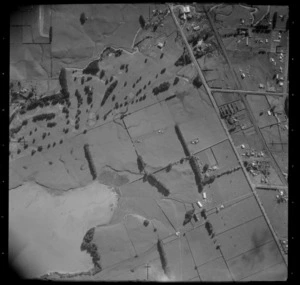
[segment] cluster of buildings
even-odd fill
[[[231,119],[235,122],[238,120],[232,116],[236,114],[239,111],[245,108],[240,100],[238,101],[224,105],[220,106],[219,109],[221,117],[222,118],[226,118]],[[232,124],[230,121],[229,124]]]
[[[269,182],[266,176],[268,176],[269,172],[270,164],[268,161],[260,160],[254,160],[252,161],[244,161],[246,169],[252,176],[256,176],[260,174],[262,174],[265,176],[262,176],[261,181],[263,183],[267,183]]]
[[[185,6],[180,6],[179,13],[179,18],[183,20],[192,19],[193,15],[192,17],[191,9],[189,5]]]
[[[160,26],[161,27],[165,26],[164,25],[163,20],[164,22],[165,17],[169,15],[170,12],[169,9],[161,10],[155,9],[153,10],[152,11],[152,18],[148,20],[145,24],[145,29],[147,29],[151,27],[153,27],[154,31]],[[150,15],[149,16],[150,18]]]
[[[283,74],[283,67],[285,55],[283,53],[279,53],[278,55],[277,53],[277,61],[279,58],[279,62],[280,62],[277,66],[278,60],[276,63],[276,60],[272,57],[270,58],[270,62],[274,65],[276,74],[274,74],[273,80],[275,80],[276,85],[280,86],[278,87],[282,87],[284,86],[284,82],[285,78]]]
[[[261,178],[261,183],[267,183],[269,182],[267,178],[268,174],[269,174],[270,162],[261,159],[265,157],[265,153],[262,151],[257,151],[253,149],[248,149],[240,155],[244,156],[244,157],[249,160],[245,160],[244,163],[246,169],[252,176],[256,176],[260,174],[264,174]],[[239,147],[243,150],[247,148],[245,144],[243,144]],[[256,161],[255,158],[259,158]]]
[[[286,239],[281,239],[280,242],[282,248],[285,254],[289,253],[288,252],[288,240]]]
[[[195,53],[203,52],[211,45],[203,42],[205,41],[202,39],[200,39],[194,47],[194,49],[193,49]]]
[[[189,5],[185,5],[187,6],[180,6],[179,11],[179,16],[178,14],[180,21],[181,19],[181,24],[185,24],[187,22],[185,21],[190,21],[197,17],[198,20],[198,17],[193,14]],[[187,25],[186,30],[189,31],[192,29],[194,31],[199,31],[200,29],[200,25],[199,25],[194,22],[193,22],[189,25]]]
[[[276,199],[278,203],[288,202],[286,201],[288,201],[288,197],[286,192],[283,190],[279,190],[279,194],[276,195]]]
[[[245,108],[242,102],[242,101],[239,100],[219,107],[220,113],[221,118],[226,120],[227,125],[229,132],[235,131],[234,130],[239,126],[242,130],[247,128],[251,126],[251,123],[248,118],[245,112],[243,111]]]
[[[263,151],[259,151],[259,152],[253,149],[247,149],[243,154],[242,152],[242,156],[249,157],[247,158],[254,157],[264,157],[265,155]],[[247,145],[243,144],[239,147],[242,149],[246,149],[246,146]]]

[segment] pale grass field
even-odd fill
[[[85,187],[73,190],[61,195],[54,196],[50,194],[37,184],[29,183],[10,191],[9,196],[9,241],[10,255],[13,263],[21,268],[26,273],[28,278],[40,276],[49,272],[56,272],[66,273],[87,271],[93,268],[92,259],[86,252],[80,252],[80,246],[86,232],[92,227],[109,223],[117,203],[117,197],[115,193],[106,186],[96,182],[94,182]]]

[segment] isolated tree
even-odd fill
[[[277,17],[277,13],[276,11],[273,15],[272,25],[272,29],[274,29],[276,27]]]
[[[145,20],[143,16],[141,15],[140,14],[139,20],[140,26],[141,24],[142,29],[144,29],[146,21]]]
[[[85,13],[81,13],[80,17],[80,21],[81,25],[82,25],[86,22],[87,18],[85,15]]]
[[[202,83],[198,74],[194,79],[192,83],[194,87],[199,88],[202,86]]]

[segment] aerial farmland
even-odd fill
[[[10,95],[9,158],[9,264],[24,279],[75,281],[286,281],[288,274],[288,182],[288,115],[286,105],[288,98],[288,8],[283,6],[260,6],[200,4],[183,5],[179,4],[81,4],[24,6],[10,16]]]

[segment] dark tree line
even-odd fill
[[[277,18],[277,13],[276,11],[273,15],[272,24],[272,28],[273,30],[276,26]]]
[[[143,30],[145,28],[145,24],[146,22],[143,16],[141,15],[140,14],[139,21],[140,25]]]
[[[44,120],[49,121],[47,120],[51,120],[56,117],[55,113],[43,113],[45,114],[40,114],[35,116],[32,118],[32,122],[35,122]]]
[[[170,86],[170,83],[168,82],[164,82],[162,83],[158,86],[153,88],[153,93],[154,95],[158,95],[160,93],[164,92],[168,90]]]
[[[109,98],[110,94],[113,92],[116,87],[118,83],[117,79],[116,81],[115,81],[112,83],[111,84],[107,89],[105,92],[104,96],[101,102],[101,106],[103,106],[108,98]]]

